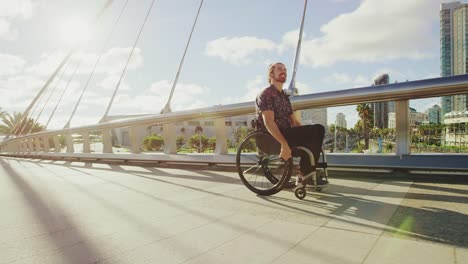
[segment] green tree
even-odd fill
[[[209,142],[208,138],[203,134],[194,134],[189,140],[190,147],[197,150],[198,153],[202,153],[203,152],[208,148]]]
[[[234,134],[234,138],[236,146],[238,146],[240,143],[247,135],[249,133],[254,130],[251,128],[243,127],[239,127],[235,129],[233,133]]]
[[[146,150],[149,151],[153,150],[158,151],[162,150],[164,145],[164,140],[161,136],[154,134],[151,135],[146,137],[145,137],[143,141],[143,145]]]
[[[208,149],[212,151],[214,151],[216,148],[216,138],[214,137],[212,137],[208,139]]]
[[[372,110],[369,104],[364,103],[362,104],[358,104],[356,109],[358,113],[360,118],[363,134],[365,145],[365,149],[369,149],[369,133],[370,129],[373,125],[373,115]]]
[[[203,134],[203,127],[202,127],[199,125],[197,125],[195,129],[195,133],[199,135],[201,135],[202,132]],[[202,136],[198,137],[199,141],[199,146],[195,149],[198,149],[199,154],[201,152],[202,148],[204,152],[204,148],[202,146],[202,137],[200,137]],[[192,145],[191,142],[190,145]]]
[[[3,119],[7,114],[7,112],[3,111],[1,107],[0,108],[0,119]]]
[[[185,143],[185,137],[183,136],[177,136],[176,141],[176,145],[178,149],[182,148],[182,147]]]
[[[24,135],[30,133],[34,133],[39,132],[44,130],[44,126],[36,122],[34,119],[30,118],[23,119],[23,114],[15,111],[12,115],[8,113],[3,113],[1,117],[2,124],[0,124],[0,133],[8,135]]]

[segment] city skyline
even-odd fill
[[[374,77],[387,72],[393,82],[440,77],[439,44],[439,10],[441,1],[397,1],[392,4],[379,0],[331,0],[318,3],[309,0],[304,29],[304,35],[296,84],[302,95],[372,85]],[[175,111],[214,105],[252,101],[260,89],[266,87],[265,68],[272,61],[284,61],[291,72],[304,1],[257,1],[253,3],[247,0],[234,2],[205,1],[179,80],[172,106]],[[70,30],[63,30],[64,26],[72,27],[71,19],[89,21],[107,1],[43,1],[21,0],[13,2],[3,2],[0,10],[0,35],[0,91],[2,95],[0,107],[8,111],[23,111],[31,101],[69,49]],[[111,110],[110,115],[152,113],[159,113],[166,101],[200,1],[158,1],[151,12]],[[95,123],[101,118],[106,107],[151,1],[129,2],[110,42],[104,49],[104,55],[72,122],[72,126]],[[115,1],[102,19],[102,27],[97,27],[100,38],[72,61],[76,64],[80,57],[85,58],[58,112],[51,124],[51,128],[63,126],[70,113],[99,53],[101,40],[106,36],[125,1]],[[355,111],[355,105],[328,110],[328,122],[332,123],[337,112]],[[353,127],[358,118],[357,114],[347,115],[348,127]],[[416,106],[420,112],[435,104],[433,100]],[[70,78],[73,65],[69,65],[62,80]],[[57,93],[63,88],[65,80],[57,85]],[[391,17],[400,17],[400,23],[393,23]],[[388,45],[396,41],[399,45]]]

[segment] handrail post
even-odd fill
[[[176,135],[176,127],[174,123],[169,123],[171,124],[164,124],[163,127],[164,148],[164,153],[169,154],[177,154]]]
[[[43,138],[42,136],[43,146],[43,152],[45,153],[49,152],[50,147],[49,142],[49,138],[48,136],[44,136]]]
[[[131,147],[131,153],[137,154],[142,152],[140,148],[142,141],[142,137],[138,132],[141,127],[135,126],[133,127],[129,127],[129,136]]]
[[[91,151],[90,147],[90,143],[89,132],[83,132],[82,135],[83,152],[84,153],[90,153]]]
[[[74,153],[74,144],[72,134],[73,133],[69,132],[66,135],[66,141],[67,147],[66,152],[69,153]]]
[[[228,150],[227,145],[227,135],[225,122],[225,118],[218,118],[214,120],[215,125],[216,141],[215,154],[219,155],[226,154],[227,154]]]
[[[109,129],[103,129],[102,132],[102,139],[103,149],[103,153],[113,153],[112,144],[112,139],[111,130]]]
[[[41,150],[41,146],[40,139],[39,137],[35,137],[34,139],[33,137],[33,144],[35,152],[40,152]]]
[[[59,137],[58,135],[54,135],[53,138],[54,148],[54,152],[58,153],[61,152],[61,146],[60,142]]]
[[[396,154],[400,156],[410,154],[410,121],[409,104],[409,100],[400,100],[395,102],[396,128]]]
[[[24,140],[18,140],[17,143],[18,141],[19,151],[18,149],[18,154],[22,154],[22,153],[26,152],[25,149],[25,147]]]
[[[32,152],[34,152],[33,140],[34,139],[31,138],[27,139],[28,150],[28,154]]]

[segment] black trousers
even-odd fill
[[[325,127],[319,124],[314,125],[306,125],[297,127],[293,127],[282,131],[283,135],[288,142],[289,146],[292,148],[299,146],[302,146],[307,148],[313,153],[316,165],[319,159],[322,148],[323,141],[325,134]],[[298,153],[292,153],[294,157],[300,156],[300,170],[303,175],[305,175],[317,169],[311,165],[310,160],[307,154],[303,151],[298,151]]]

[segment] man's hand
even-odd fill
[[[288,144],[283,144],[282,146],[281,144],[281,149],[280,156],[284,161],[288,160],[292,157],[291,152],[291,150]]]

